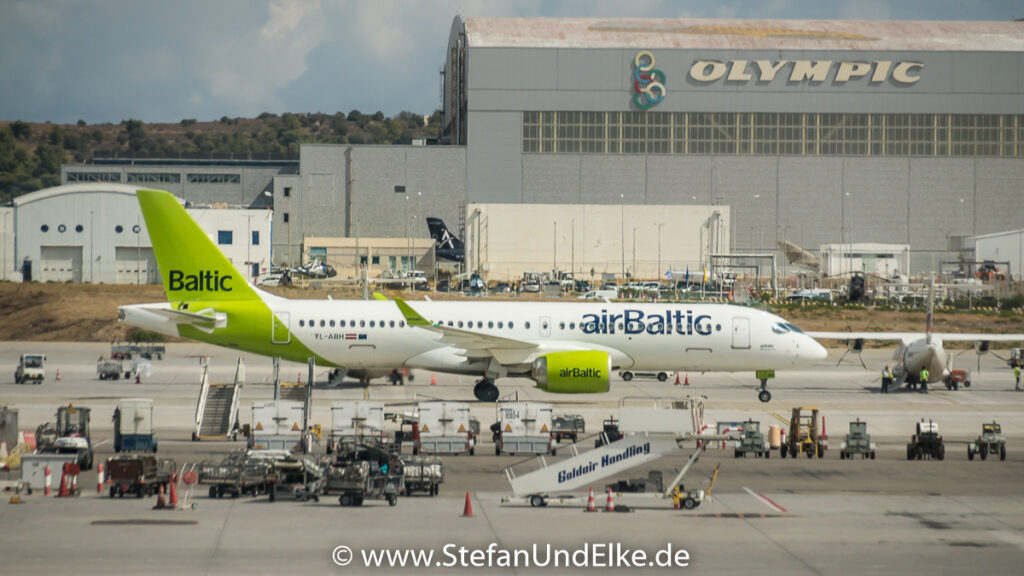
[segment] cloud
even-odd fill
[[[237,111],[231,115],[251,114],[258,110],[282,108],[284,104],[278,94],[281,89],[307,72],[307,58],[311,51],[326,39],[328,29],[320,1],[306,2],[298,0],[275,0],[269,4],[263,26],[257,30],[251,30],[236,36],[224,36],[210,46],[209,56],[202,68],[202,75],[211,101],[224,103]]]

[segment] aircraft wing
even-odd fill
[[[853,340],[857,339],[887,341],[906,341],[925,338],[925,333],[903,332],[832,332],[810,331],[804,330],[805,334],[815,339],[846,340]]]
[[[432,323],[423,317],[400,298],[395,298],[395,301],[409,325],[422,328],[442,334],[441,343],[464,350],[468,358],[493,358],[503,365],[523,363],[529,361],[531,356],[538,350],[538,345],[534,343],[491,335],[463,329],[450,327]]]
[[[830,332],[804,331],[809,336],[816,339],[849,340],[858,339],[884,341],[909,341],[926,338],[926,334],[922,332]],[[1024,341],[1024,334],[1010,334],[958,333],[943,333],[933,332],[932,335],[944,341],[962,341],[1013,342]]]

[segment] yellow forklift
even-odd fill
[[[788,421],[783,417],[772,412],[772,415],[788,426],[786,438],[779,448],[782,459],[788,457],[795,458],[801,453],[806,454],[807,458],[812,458],[816,455],[819,459],[824,457],[824,452],[827,448],[827,440],[821,433],[821,428],[819,424],[819,409],[815,407],[793,407],[791,416]]]

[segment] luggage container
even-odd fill
[[[424,454],[475,454],[476,437],[479,430],[479,424],[473,425],[475,419],[471,417],[468,404],[459,402],[430,402],[418,404],[418,438],[413,438],[413,455]]]
[[[491,428],[495,445],[495,454],[544,454],[552,451],[552,408],[550,404],[530,402],[507,402],[498,404],[496,408],[498,419]]]
[[[153,432],[153,400],[144,398],[131,398],[119,400],[113,416],[114,428],[114,452],[130,451],[149,452],[157,453],[158,441]]]
[[[127,454],[109,458],[106,465],[107,477],[111,483],[109,490],[109,497],[122,497],[127,493],[134,493],[139,498],[156,494],[161,486],[166,490],[176,467],[175,461],[170,459],[158,459],[151,455]]]
[[[405,494],[412,494],[416,492],[423,492],[431,496],[436,496],[439,492],[439,486],[444,480],[443,460],[435,456],[408,456],[402,458],[402,464],[405,490]]]
[[[298,401],[278,400],[279,401],[259,402],[252,404],[252,425],[248,441],[248,448],[252,450],[285,450],[295,452],[303,451],[303,435],[304,408],[303,403]]]
[[[354,451],[340,454],[324,471],[321,493],[327,495],[338,494],[340,506],[361,506],[366,499],[386,500],[390,506],[396,505],[400,493],[404,491],[404,472],[401,459],[376,447],[359,447]]]
[[[349,402],[336,402],[331,404],[331,414],[332,424],[328,439],[326,450],[328,454],[350,450],[359,445],[372,445],[385,444],[387,439],[384,429],[384,403],[369,401],[353,401]]]

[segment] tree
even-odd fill
[[[30,124],[17,120],[9,125],[12,133],[17,140],[28,140],[32,134],[32,128]]]

